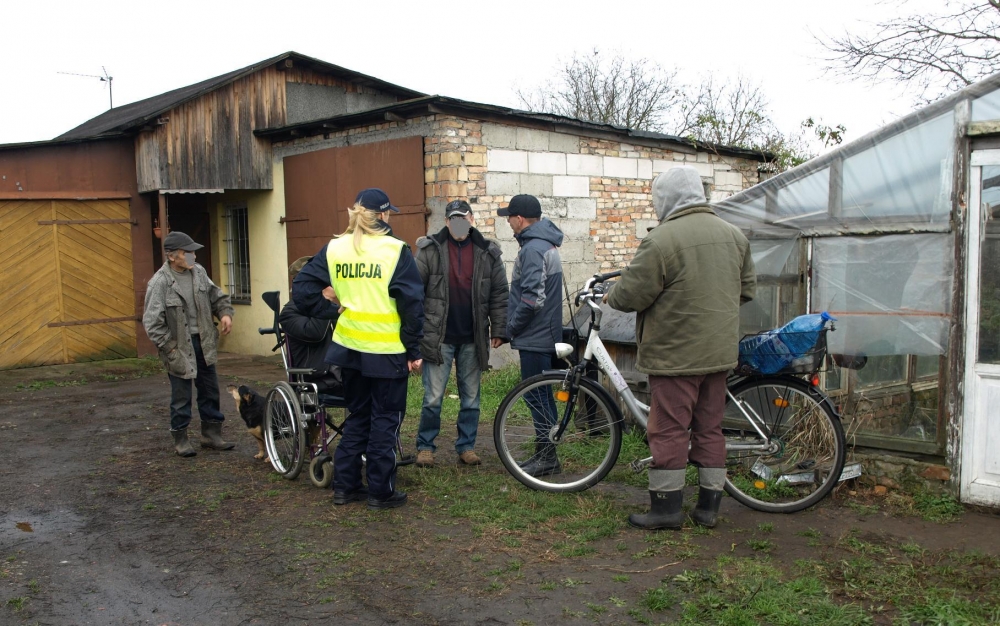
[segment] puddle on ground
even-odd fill
[[[26,522],[17,522],[16,527],[20,530],[26,532],[33,532],[33,529],[30,523]]]

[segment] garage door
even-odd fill
[[[413,137],[338,148],[330,148],[284,158],[285,217],[289,264],[301,256],[312,255],[328,243],[333,235],[344,232],[348,224],[347,207],[352,205],[359,190],[370,187],[381,187],[401,212],[390,216],[390,223],[395,235],[408,243],[414,251],[416,239],[426,234],[423,137]]]
[[[135,314],[132,259],[131,229],[128,200],[38,200],[16,201],[0,200],[0,289],[5,301],[0,313],[0,369],[128,357],[136,357]]]

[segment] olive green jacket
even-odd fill
[[[749,242],[739,229],[718,217],[707,204],[685,208],[669,215],[642,240],[632,261],[610,293],[607,302],[612,308],[625,312],[636,311],[637,369],[650,375],[673,376],[706,374],[732,369],[737,365],[739,333],[739,307],[754,298],[756,280]]]

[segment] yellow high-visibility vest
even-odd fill
[[[332,286],[344,310],[337,321],[332,340],[347,348],[371,354],[400,354],[406,351],[400,339],[401,322],[395,299],[389,296],[388,288],[405,243],[389,235],[363,235],[361,252],[355,251],[353,234],[331,240],[327,248],[327,260]]]

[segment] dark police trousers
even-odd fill
[[[385,499],[392,495],[395,490],[396,462],[395,454],[396,444],[406,407],[407,377],[397,378],[372,378],[362,376],[359,370],[344,368],[342,374],[347,403],[348,416],[344,424],[341,440],[334,454],[334,490],[353,493],[362,487],[361,472],[363,453],[366,457],[366,474],[370,498]]]

